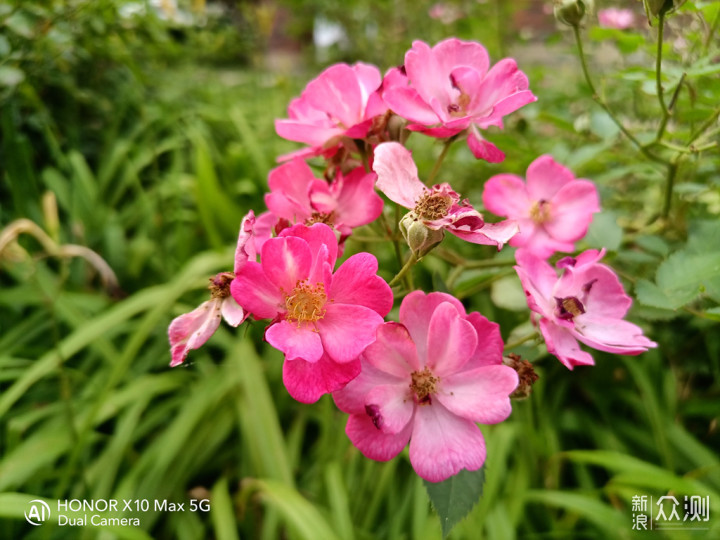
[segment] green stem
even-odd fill
[[[661,12],[658,16],[658,33],[657,40],[656,63],[656,89],[658,100],[662,110],[663,115],[654,141],[659,141],[663,136],[671,113],[666,105],[663,92],[662,83],[662,50],[664,30],[664,13]]]
[[[625,136],[637,147],[639,151],[649,159],[661,163],[668,163],[664,159],[652,153],[631,133],[627,129],[613,113],[603,99],[599,96],[593,83],[587,65],[587,61],[584,52],[579,27],[573,25],[573,30],[578,51],[578,55],[580,60],[585,79],[591,91],[593,100],[603,109],[618,127]]]
[[[673,162],[668,165],[668,171],[666,181],[665,193],[665,197],[662,215],[663,218],[667,218],[669,215],[671,207],[673,187],[678,167],[678,163]]]
[[[405,277],[405,276],[410,270],[417,262],[418,260],[415,254],[411,252],[409,259],[397,274],[392,279],[388,284],[391,287],[399,281]]]
[[[534,332],[530,334],[511,342],[507,343],[504,348],[505,351],[518,347],[522,344],[534,339],[539,336],[537,332]]]
[[[709,47],[712,42],[712,38],[717,30],[720,23],[720,11],[718,11],[706,37],[703,47],[703,55],[707,54]]]
[[[701,127],[692,134],[689,143],[688,141],[688,146],[692,144],[696,140],[710,127],[715,123],[717,119],[720,114],[720,108],[717,108],[705,122],[701,126]]]
[[[446,156],[451,145],[457,138],[457,136],[452,136],[446,140],[442,150],[427,180],[427,184],[431,185],[439,171],[440,167]]]

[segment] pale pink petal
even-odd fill
[[[248,260],[256,261],[257,257],[257,252],[254,237],[255,217],[254,212],[250,210],[241,222],[235,254],[234,267],[234,273],[237,273]]]
[[[335,137],[343,134],[344,129],[332,126],[316,126],[309,124],[305,121],[301,121],[284,119],[275,119],[275,128],[278,135],[283,138],[292,141],[304,143],[313,146],[321,146],[327,141]]]
[[[569,329],[555,325],[547,319],[540,320],[540,330],[545,340],[548,351],[559,359],[567,368],[571,370],[577,365],[594,365],[594,360],[591,354],[581,350],[577,341]]]
[[[323,395],[343,388],[349,382],[359,375],[361,368],[360,360],[342,364],[335,363],[324,354],[317,362],[311,363],[300,359],[292,360],[285,360],[283,367],[283,382],[290,395],[299,402],[306,403],[314,403]]]
[[[485,441],[480,430],[474,422],[454,415],[440,404],[436,402],[431,405],[416,407],[410,446],[410,461],[417,474],[430,482],[440,482],[458,473],[463,469],[476,470],[483,466],[486,455]]]
[[[417,201],[427,189],[418,178],[418,171],[409,151],[399,143],[393,142],[379,144],[375,149],[373,169],[378,175],[376,186],[391,200],[407,208],[414,208]]]
[[[266,242],[263,248],[261,256],[261,263],[268,280],[287,295],[291,293],[298,282],[308,279],[313,261],[311,252],[307,242],[299,238],[291,236],[273,238]]]
[[[530,103],[537,101],[537,97],[529,90],[526,90],[515,93],[496,103],[493,108],[492,113],[486,117],[474,120],[479,128],[486,129],[491,126],[495,126],[501,128],[503,127],[503,117]]]
[[[254,228],[254,246],[256,253],[260,253],[265,242],[271,238],[274,229],[278,221],[278,217],[270,212],[265,212],[256,217]],[[256,256],[254,254],[249,260],[256,261]]]
[[[337,270],[333,276],[332,284],[327,297],[336,303],[361,305],[372,309],[383,317],[392,309],[393,301],[392,291],[386,282],[377,275],[378,267],[377,259],[369,253],[358,253],[347,259]]]
[[[311,186],[315,178],[307,163],[297,158],[272,170],[268,177],[268,181],[271,193],[265,195],[265,201],[268,208],[274,215],[293,221],[303,221],[311,215],[312,211],[309,195]]]
[[[527,251],[544,260],[556,252],[566,253],[574,251],[574,244],[571,242],[562,242],[557,240],[548,234],[544,227],[533,225],[528,231],[526,228],[526,234],[513,237],[509,242],[510,246],[522,248]]]
[[[466,231],[460,228],[455,225],[447,228],[448,232],[457,236],[468,242],[484,245],[496,245],[499,250],[515,236],[520,231],[517,222],[513,220],[506,220],[498,223],[486,223],[479,229],[470,231]]]
[[[493,144],[481,137],[474,125],[468,133],[467,142],[468,146],[475,157],[479,159],[482,159],[490,163],[501,163],[505,158],[505,154],[501,151]]]
[[[258,319],[269,318],[274,318],[277,314],[285,311],[285,298],[276,285],[269,281],[260,263],[249,261],[245,265],[232,281],[230,287],[232,296],[241,307]]]
[[[411,421],[404,430],[396,434],[387,434],[383,432],[374,425],[372,419],[366,414],[351,414],[346,425],[346,434],[352,443],[365,457],[378,461],[388,461],[400,453],[408,443],[412,429]]]
[[[461,371],[491,365],[498,365],[502,363],[502,358],[504,346],[500,331],[499,324],[490,321],[478,312],[472,312],[467,315],[466,320],[474,327],[478,337],[478,344],[473,354]]]
[[[382,83],[382,76],[379,69],[374,65],[361,62],[356,62],[352,67],[361,91],[361,101],[366,104],[369,100],[371,95],[376,92]]]
[[[465,314],[465,310],[461,302],[449,294],[438,292],[426,294],[422,291],[418,290],[410,293],[404,298],[401,304],[399,314],[399,320],[407,329],[417,349],[418,358],[427,359],[428,330],[431,318],[437,306],[444,302],[451,302],[460,314]]]
[[[222,298],[221,307],[222,317],[230,326],[236,327],[244,321],[247,315],[232,297],[228,297],[223,299]]]
[[[221,316],[220,299],[215,299],[204,302],[193,311],[176,317],[169,326],[168,333],[172,357],[170,366],[174,367],[184,362],[190,350],[197,349],[205,343],[219,327]]]
[[[339,121],[346,129],[351,127],[362,119],[363,106],[362,93],[356,74],[351,67],[346,64],[336,64],[326,69],[315,79],[309,83],[303,93],[303,97],[313,107],[318,110],[325,111],[331,116]]]
[[[584,180],[574,180],[561,188],[556,194],[551,203],[552,213],[552,219],[544,224],[545,228],[552,237],[561,242],[574,242],[584,237],[592,220],[592,214],[600,211],[599,199],[597,189],[592,182]]]
[[[410,381],[410,374],[415,371],[420,371],[422,368],[418,360],[416,348],[406,328],[401,324],[393,322],[387,322],[378,327],[375,341],[368,346],[363,353],[363,358],[372,366],[406,384]]]
[[[376,368],[365,359],[365,352],[361,357],[361,373],[346,385],[345,387],[333,392],[333,398],[338,408],[344,412],[351,414],[366,414],[366,396],[375,387],[388,384],[401,384],[408,379],[409,375],[405,374],[401,377],[395,377],[387,373]],[[375,344],[371,344],[366,351],[370,349]]]
[[[499,216],[516,218],[528,216],[532,203],[528,198],[525,182],[520,177],[510,174],[499,174],[489,179],[485,184],[482,198],[484,207],[489,211]]]
[[[590,312],[574,317],[575,328],[572,335],[587,345],[599,350],[617,354],[636,355],[644,352],[649,348],[653,348],[658,345],[644,336],[641,328],[629,322],[615,318],[603,317]]]
[[[366,411],[371,414],[375,425],[384,433],[395,434],[399,433],[405,429],[414,412],[415,404],[407,380],[399,384],[378,386],[369,391],[366,397]]]
[[[405,70],[412,84],[425,103],[432,104],[433,100],[438,101],[446,106],[451,103],[453,92],[448,78],[450,71],[442,69],[446,66],[441,64],[431,48],[425,43],[419,40],[413,42],[412,47],[405,55]],[[460,40],[453,40],[453,45],[457,44]],[[451,56],[452,52],[448,51],[445,56]]]
[[[476,42],[468,41],[463,41],[455,38],[451,38],[442,41],[433,47],[432,51],[439,64],[444,73],[451,73],[456,66],[470,66],[482,76],[486,75],[490,62],[487,51],[483,46]],[[419,41],[413,42],[413,49]]]
[[[287,321],[280,321],[267,328],[265,335],[266,341],[286,355],[286,360],[292,361],[297,359],[301,359],[310,362],[317,362],[323,354],[323,348],[320,337],[313,324],[309,323],[299,323]]]
[[[554,304],[550,304],[550,308],[548,312],[548,301],[552,299],[553,292],[557,279],[557,275],[554,269],[545,261],[541,259],[524,249],[521,249],[516,252],[516,259],[519,265],[515,267],[529,300],[534,300],[538,306],[537,312],[550,317]]]
[[[514,59],[506,58],[498,62],[489,70],[482,83],[482,87],[478,91],[481,95],[474,103],[472,115],[480,118],[489,116],[495,106],[507,98],[528,89],[528,80],[524,73],[519,70]],[[506,107],[508,113],[512,112],[521,106],[535,100],[530,93],[529,100],[514,108]]]
[[[478,344],[478,337],[472,324],[465,320],[464,309],[460,314],[453,304],[448,302],[440,304],[433,312],[428,329],[427,358],[419,357],[421,364],[430,368],[434,375],[441,378],[458,371],[472,356]]]
[[[542,155],[532,162],[528,168],[526,175],[527,183],[527,188],[530,199],[534,201],[550,201],[560,190],[566,184],[575,180],[573,173],[566,167],[558,163],[549,155]]]
[[[363,306],[328,302],[325,307],[325,316],[316,323],[324,349],[331,359],[337,362],[349,362],[356,359],[370,343],[374,342],[377,327],[382,324],[383,318],[371,309]]]
[[[505,420],[510,414],[512,410],[509,395],[516,389],[518,382],[518,376],[516,370],[504,365],[493,365],[449,375],[441,378],[438,384],[437,400],[452,413],[472,421],[484,424],[494,424]]]

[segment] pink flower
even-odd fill
[[[336,179],[331,183],[316,178],[307,163],[297,158],[269,172],[269,183],[271,193],[264,195],[267,208],[275,215],[293,222],[304,223],[308,225],[317,222],[325,223],[334,227],[344,237],[350,235],[352,229],[374,221],[382,213],[383,201],[375,191],[374,186],[376,175],[372,173],[366,173],[361,166],[344,176],[339,171]]]
[[[483,202],[487,209],[495,214],[517,220],[521,231],[510,240],[510,246],[522,247],[542,258],[547,258],[556,251],[569,252],[574,251],[574,243],[585,235],[594,213],[600,210],[597,189],[590,180],[575,179],[571,171],[555,161],[547,154],[536,159],[527,169],[527,184],[518,176],[510,174],[500,174],[489,179],[484,187]]]
[[[432,482],[443,481],[463,469],[478,470],[487,457],[484,440],[476,422],[491,424],[503,421],[511,412],[510,395],[518,384],[517,372],[502,363],[503,344],[498,326],[476,312],[468,315],[460,302],[449,294],[415,291],[406,296],[400,308],[400,323],[388,322],[377,328],[377,339],[361,354],[362,370],[359,376],[333,395],[338,408],[350,414],[345,431],[353,444],[368,458],[380,461],[391,460],[410,442],[409,454],[412,466],[421,477]]]
[[[435,3],[428,11],[429,16],[433,19],[439,20],[444,24],[450,24],[463,17],[462,11],[456,6],[446,3]]]
[[[598,11],[598,21],[600,26],[622,30],[630,28],[634,26],[635,20],[633,11],[629,9],[607,8]]]
[[[487,51],[478,43],[451,38],[443,41],[431,48],[423,41],[415,41],[410,51],[406,52],[404,68],[409,84],[399,84],[395,72],[383,92],[383,99],[395,113],[411,121],[409,129],[422,132],[434,137],[449,137],[467,130],[468,145],[475,157],[492,162],[501,162],[505,155],[494,145],[483,138],[479,130],[492,126],[503,127],[502,117],[537,99],[528,88],[528,79],[517,67],[514,59],[503,59],[491,68]]]
[[[271,231],[262,229],[259,233],[254,214],[252,210],[242,219],[235,255],[234,272],[223,272],[210,279],[211,300],[204,302],[193,311],[179,316],[172,321],[168,330],[172,358],[170,366],[174,367],[183,363],[190,350],[198,349],[216,332],[222,317],[231,326],[236,327],[244,321],[247,315],[230,295],[230,286],[237,272],[250,260],[256,260],[257,244],[263,243],[265,234],[269,237]]]
[[[279,119],[275,121],[276,131],[281,137],[310,145],[311,148],[295,154],[301,157],[321,154],[334,149],[339,145],[341,137],[356,138],[364,138],[372,126],[373,118],[386,112],[387,108],[376,91],[381,86],[382,76],[376,67],[368,64],[358,63],[352,66],[345,64],[336,64],[329,67],[307,85],[300,97],[292,100],[288,108],[289,119]]]
[[[559,279],[550,264],[522,248],[516,254],[518,264],[515,268],[523,285],[530,309],[540,316],[539,326],[549,352],[554,355],[570,370],[576,365],[594,365],[594,360],[590,354],[580,349],[578,341],[598,350],[627,355],[637,355],[657,345],[643,336],[641,328],[623,319],[633,301],[625,293],[615,273],[608,266],[598,263],[606,251],[587,250],[576,258],[566,257],[557,262],[557,268],[565,270]]]
[[[460,200],[460,196],[446,183],[436,185],[429,189],[419,180],[417,168],[409,151],[397,142],[380,143],[376,148],[373,167],[378,176],[377,186],[389,199],[411,210],[410,216],[412,220],[421,222],[430,230],[445,230],[469,242],[477,244],[496,245],[500,248],[518,231],[517,224],[512,220],[494,224],[485,223],[481,214],[474,209],[467,200]]]
[[[237,274],[231,285],[231,294],[244,310],[258,319],[273,319],[264,336],[267,341],[285,354],[284,382],[292,396],[301,401],[314,401],[322,394],[339,388],[358,373],[359,366],[342,366],[354,362],[368,344],[374,340],[377,327],[392,307],[393,299],[392,291],[385,281],[377,275],[377,259],[368,253],[359,253],[350,257],[333,273],[338,247],[334,233],[326,224],[317,223],[309,227],[302,223],[283,230],[278,237],[267,240],[262,249],[260,263],[248,262]]]

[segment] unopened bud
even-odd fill
[[[684,2],[676,2],[673,0],[645,0],[646,8],[649,13],[655,16],[666,13],[674,8],[676,3],[679,5]]]
[[[415,256],[419,259],[428,253],[444,239],[444,232],[442,229],[438,230],[434,230],[427,227],[417,216],[414,212],[409,212],[400,220],[399,227],[408,245]]]
[[[554,17],[560,22],[569,26],[575,27],[579,25],[586,14],[587,8],[586,4],[588,0],[555,0],[554,5]]]
[[[503,364],[509,366],[517,372],[519,381],[516,389],[510,396],[511,399],[526,399],[531,393],[532,389],[532,385],[536,382],[539,377],[535,372],[532,365],[529,361],[523,359],[517,354],[510,353],[508,356],[503,358]]]

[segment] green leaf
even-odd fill
[[[440,483],[434,483],[424,480],[425,487],[433,505],[440,518],[442,528],[443,538],[447,537],[454,526],[467,515],[479,500],[482,495],[485,475],[484,468],[474,471],[462,470],[457,474]]]
[[[25,79],[25,75],[23,71],[17,68],[10,66],[0,66],[0,86],[11,87],[17,86],[19,84]]]
[[[712,296],[720,295],[720,252],[711,252],[692,254],[682,251],[673,254],[659,267],[656,278],[657,286],[667,297],[671,308],[677,309],[697,298],[701,294],[708,291]]]
[[[608,211],[604,211],[593,216],[593,220],[586,235],[585,240],[590,247],[595,248],[605,248],[610,251],[616,251],[621,245],[623,233],[622,229],[617,222],[617,216],[612,212]]]
[[[527,299],[519,279],[515,276],[508,276],[497,281],[492,284],[491,293],[491,297],[494,304],[502,308],[513,311],[523,311],[527,309]]]

